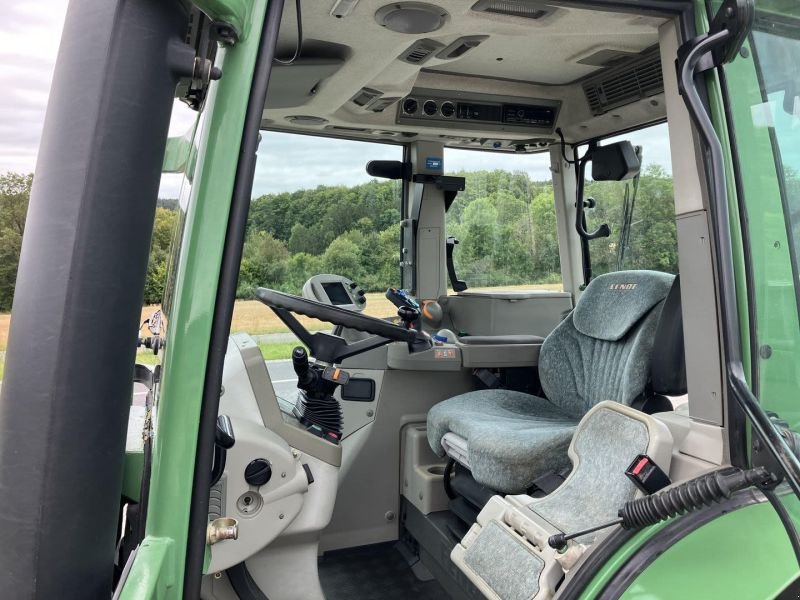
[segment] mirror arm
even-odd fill
[[[609,237],[611,232],[609,226],[605,223],[599,226],[595,231],[590,233],[586,230],[584,209],[585,207],[583,195],[584,195],[584,188],[586,164],[591,160],[591,154],[594,146],[590,146],[586,154],[580,159],[580,163],[577,175],[577,187],[576,216],[575,227],[577,232],[582,239],[587,241],[603,237]]]

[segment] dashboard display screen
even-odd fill
[[[353,303],[353,302],[342,282],[329,282],[327,283],[321,283],[323,288],[332,305],[348,305]]]

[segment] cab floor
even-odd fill
[[[321,584],[327,600],[405,600],[409,599],[430,600],[442,600],[450,597],[436,580],[420,581],[413,573],[407,562],[396,548],[396,542],[385,543],[327,552],[319,560],[319,573]]]

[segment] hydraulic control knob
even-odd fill
[[[298,377],[298,387],[304,388],[313,383],[315,379],[315,373],[309,366],[308,355],[306,351],[301,345],[293,349],[292,354],[292,362],[294,370]]]
[[[252,461],[246,466],[244,476],[245,479],[248,484],[257,487],[263,486],[270,481],[272,474],[271,464],[265,458],[257,458]]]

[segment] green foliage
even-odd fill
[[[650,269],[678,273],[677,239],[674,210],[672,178],[659,165],[650,165],[642,174],[634,208],[629,245],[625,253],[623,269]],[[593,240],[589,245],[594,275],[618,270],[617,257],[623,210],[623,199],[627,182],[586,182],[586,196],[596,198],[596,207],[586,211],[588,231],[592,231],[604,222],[611,226],[611,237]]]
[[[525,172],[495,171],[458,173],[466,178],[466,191],[456,201],[447,214],[447,232],[461,241],[454,255],[458,275],[473,287],[484,287],[552,282],[560,282],[560,267],[553,191],[550,182],[532,182]]]
[[[156,304],[161,303],[164,293],[164,288],[167,276],[170,251],[172,239],[177,225],[178,214],[176,210],[163,207],[158,207],[155,214],[154,227],[151,242],[150,255],[144,292],[144,304]]]
[[[359,282],[367,291],[381,291],[398,282],[400,247],[400,187],[396,181],[372,181],[352,187],[328,186],[261,196],[252,201],[237,290],[239,298],[252,298],[256,287],[270,287],[297,294],[310,275],[326,272],[344,274]],[[447,233],[461,240],[455,254],[457,273],[473,287],[560,282],[560,263],[552,183],[532,181],[526,173],[496,170],[455,173],[466,178],[466,190],[459,194],[446,216]],[[649,167],[641,177],[624,268],[645,268],[677,272],[677,253],[672,180],[661,167]],[[10,309],[32,176],[10,173],[0,178],[0,310]],[[607,221],[612,228],[612,237],[593,241],[590,246],[595,275],[617,269],[617,250],[626,182],[587,182],[586,194],[597,198],[597,208],[587,211],[590,230]],[[168,274],[172,240],[180,214],[176,200],[160,200],[156,212],[144,298],[146,303],[161,303]],[[797,178],[790,177],[787,185],[797,190]]]
[[[252,297],[257,287],[280,288],[288,275],[289,252],[284,242],[273,237],[270,233],[263,231],[251,231],[245,243],[240,269],[237,293],[238,297]]]
[[[33,174],[20,174],[10,172],[0,176],[0,311],[7,311],[11,309],[22,242],[28,205],[33,178]]]

